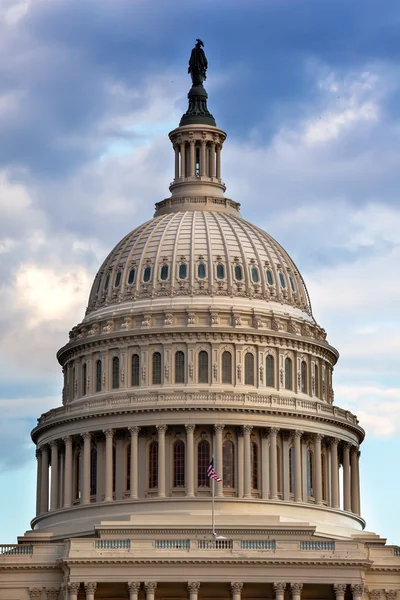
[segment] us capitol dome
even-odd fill
[[[226,137],[209,111],[203,84],[208,63],[199,39],[188,62],[193,85],[188,94],[189,105],[178,126],[169,134],[174,154],[174,174],[169,197],[156,203],[154,218],[129,232],[107,256],[94,279],[84,319],[70,330],[69,341],[57,353],[64,377],[62,405],[42,415],[32,433],[37,455],[37,507],[30,529],[16,544],[0,546],[0,600],[64,600],[184,598],[196,599],[245,598],[360,600],[369,592],[373,600],[395,600],[400,586],[400,549],[367,530],[361,514],[359,458],[364,432],[354,414],[334,402],[333,371],[339,355],[315,319],[304,279],[288,253],[266,232],[242,218],[239,203],[225,196],[221,156]]]

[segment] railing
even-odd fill
[[[313,550],[318,551],[335,551],[335,541],[300,541],[300,550],[313,551]]]
[[[104,540],[100,539],[101,540],[95,540],[95,548],[104,550],[125,549],[130,549],[131,545],[131,540],[127,539]]]
[[[276,540],[241,540],[240,545],[240,549],[255,550],[271,550],[276,551]]]
[[[199,540],[198,547],[199,549],[203,550],[216,549],[220,550],[225,549],[232,549],[233,545],[233,544],[232,540]]]
[[[394,547],[394,555],[396,556],[400,556],[400,547],[396,547],[395,549]]]
[[[33,553],[33,545],[21,544],[16,544],[14,545],[0,545],[0,555],[25,555]]]
[[[158,549],[186,550],[190,548],[190,540],[174,539],[170,540],[155,540],[154,545],[155,548]]]

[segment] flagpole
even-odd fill
[[[215,538],[215,522],[214,503],[214,491],[215,481],[213,477],[211,481],[212,489],[212,533]]]

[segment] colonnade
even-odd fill
[[[175,162],[175,180],[184,179],[188,177],[205,177],[221,179],[221,155],[222,143],[217,140],[207,140],[205,137],[200,140],[195,140],[192,134],[187,141],[182,136],[174,142]]]
[[[142,428],[135,426],[124,429],[87,432],[54,440],[40,446],[37,452],[37,515],[59,508],[67,508],[77,503],[86,504],[96,501],[110,502],[116,499],[136,499],[152,496],[162,498],[173,495],[170,473],[174,468],[173,445],[177,438],[172,433],[180,428],[179,438],[184,445],[184,455],[182,465],[184,484],[180,494],[190,498],[204,495],[205,490],[199,488],[199,441],[210,439],[209,450],[215,459],[215,468],[224,481],[216,487],[216,498],[230,496],[299,503],[304,502],[360,514],[359,447],[338,438],[273,427],[266,429],[246,425],[237,429],[221,424],[211,426],[188,424],[181,426],[160,424]],[[129,454],[129,486],[119,498],[115,494],[116,473],[124,468],[115,450],[115,444],[123,444]],[[224,482],[226,466],[224,459],[224,445],[227,440],[234,445],[233,471],[235,482],[229,490]],[[157,461],[156,484],[153,490],[147,490],[149,468],[149,442],[157,440]],[[80,466],[79,489],[73,498],[73,456],[80,452]],[[96,473],[91,472],[91,451],[96,447]],[[343,468],[342,503],[340,502],[339,465]],[[97,482],[95,498],[91,492],[91,482],[95,477]],[[51,472],[51,484],[49,489],[49,472]]]
[[[284,582],[274,582],[272,585],[275,600],[284,600],[285,593],[289,592],[291,600],[302,600],[304,583],[300,582],[292,582],[288,584]],[[360,583],[350,585],[342,583],[332,583],[332,594],[336,600],[344,600],[345,594],[349,586],[353,600],[362,600],[364,593],[364,584]],[[201,582],[195,581],[187,581],[186,586],[187,596],[188,600],[197,600],[201,594]],[[144,581],[143,586],[146,600],[155,600],[157,593],[158,581]],[[232,600],[241,600],[243,588],[246,584],[245,582],[236,581],[230,583],[230,596]],[[130,600],[138,600],[138,596],[142,586],[140,582],[127,582],[127,595]],[[71,582],[67,584],[68,600],[77,600],[81,585],[79,582]],[[97,582],[85,582],[84,585],[86,600],[94,600],[97,588]]]

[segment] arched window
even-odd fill
[[[225,278],[225,269],[223,264],[219,263],[216,268],[216,273],[217,279],[222,280]]]
[[[209,487],[210,481],[207,472],[210,461],[210,443],[206,440],[201,440],[198,444],[197,452],[198,482],[198,487]]]
[[[164,281],[168,279],[168,272],[169,270],[168,265],[164,265],[161,267],[160,274],[160,279]]]
[[[128,284],[131,285],[133,284],[135,280],[136,270],[135,268],[131,268],[129,272],[128,279]]]
[[[321,462],[322,478],[321,482],[322,484],[322,497],[323,501],[326,501],[327,499],[326,480],[327,482],[326,473],[326,458],[324,453],[321,453]]]
[[[318,397],[319,397],[319,370],[318,365],[315,365],[314,370],[314,376],[315,386],[314,384],[315,390],[315,396]]]
[[[87,378],[87,363],[85,362],[82,366],[82,383],[81,381],[82,389],[82,396],[85,396],[86,394],[87,388],[86,390]]]
[[[206,265],[203,263],[199,263],[198,266],[198,278],[200,279],[204,279],[206,276]]]
[[[292,292],[294,293],[295,292],[295,288],[293,280],[293,279],[289,274],[289,280]]]
[[[235,265],[234,270],[235,279],[238,281],[242,281],[243,277],[243,273],[242,268],[240,265]]]
[[[271,271],[269,270],[266,271],[267,282],[269,285],[273,285],[273,276]]]
[[[173,483],[174,487],[185,487],[185,446],[184,441],[178,440],[174,442],[173,451],[173,459],[174,464],[173,466],[174,470]]]
[[[91,496],[96,495],[97,491],[97,449],[93,446],[91,450],[90,471],[90,494]]]
[[[181,263],[179,266],[179,276],[178,274],[180,280],[186,279],[187,275],[187,264],[185,263]]]
[[[121,282],[121,271],[118,271],[115,278],[114,287],[119,287],[119,286]]]
[[[254,385],[254,356],[251,352],[247,352],[245,356],[245,384],[248,385]]]
[[[115,389],[119,388],[119,359],[118,357],[114,357],[112,361],[112,388]]]
[[[252,267],[251,270],[251,276],[253,283],[258,283],[259,281],[259,273],[257,268],[256,267]]]
[[[152,489],[158,487],[158,441],[152,441],[149,446],[149,488]]]
[[[185,382],[185,356],[183,351],[177,351],[175,354],[175,383],[180,383],[184,384]]]
[[[198,359],[198,383],[209,383],[209,376],[208,372],[209,368],[208,352],[203,350],[199,352]]]
[[[289,451],[289,491],[292,495],[294,492],[294,448],[290,446]]]
[[[307,365],[304,359],[301,363],[301,390],[303,393],[307,393]]]
[[[285,388],[291,390],[292,390],[292,361],[288,356],[285,360]]]
[[[102,365],[101,360],[97,360],[96,363],[96,392],[100,392],[102,387]]]
[[[266,360],[266,386],[271,387],[275,387],[275,383],[274,362],[274,357],[271,355],[267,355]]]
[[[110,274],[109,275],[108,273],[105,281],[104,290],[106,291],[108,289],[109,285],[110,278]]]
[[[139,386],[140,376],[140,366],[139,355],[135,353],[135,354],[132,355],[131,364],[131,385],[134,386]]]
[[[161,383],[161,354],[158,352],[154,352],[152,358],[152,384],[155,385],[160,385]]]
[[[129,443],[127,444],[126,453],[126,491],[130,491],[131,481],[131,444]]]
[[[308,497],[312,497],[314,494],[313,488],[314,470],[314,456],[312,450],[308,449],[307,452],[307,493]]]
[[[232,356],[231,352],[225,350],[222,354],[222,383],[225,384],[231,384],[232,382]]]
[[[259,486],[258,481],[258,474],[259,462],[258,457],[259,455],[258,450],[258,446],[255,442],[251,442],[251,481],[252,489],[257,490]]]
[[[151,268],[150,266],[146,266],[143,273],[143,281],[145,282],[149,282],[151,277]]]
[[[222,475],[223,482],[223,486],[227,488],[235,488],[235,475],[234,471],[235,467],[234,454],[234,443],[230,440],[225,440],[223,444],[223,477]]]
[[[280,283],[282,288],[286,288],[286,284],[283,273],[279,272],[279,277]]]

